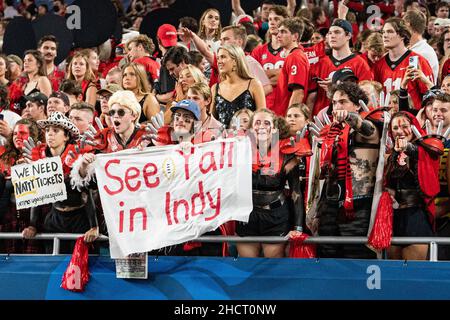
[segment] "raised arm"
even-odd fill
[[[354,130],[367,139],[375,137],[377,135],[377,131],[375,125],[371,121],[365,120],[356,112],[350,112],[346,110],[334,110],[333,113],[333,117],[336,121],[341,123],[344,122],[350,126]]]
[[[245,12],[241,6],[241,4],[240,0],[231,0],[232,8],[232,9],[236,16],[237,16],[245,14]]]
[[[187,42],[193,41],[194,44],[197,49],[205,58],[210,64],[213,64],[214,60],[214,55],[210,50],[208,46],[204,40],[202,39],[196,34],[187,28],[183,27],[181,30],[181,32],[180,36],[183,37],[184,41]]]
[[[296,5],[296,0],[287,0],[287,10],[290,17],[294,17],[295,15],[295,10],[297,3]]]

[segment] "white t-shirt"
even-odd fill
[[[5,8],[4,13],[4,18],[6,19],[10,19],[16,17],[14,16],[19,16],[19,14],[17,10],[13,7],[11,6],[9,6]]]
[[[251,56],[250,55],[246,55],[246,59],[248,66],[250,70],[249,70],[252,76],[253,76],[260,81],[263,86],[270,85],[270,81],[267,75],[259,62]]]
[[[7,122],[11,129],[15,126],[16,122],[22,118],[16,113],[9,110],[2,110],[0,113],[4,118],[3,120]],[[1,136],[0,137],[0,144],[3,145],[5,144],[7,139],[5,137]]]
[[[436,52],[434,50],[427,42],[425,39],[419,41],[410,48],[413,51],[423,56],[429,63],[431,68],[432,68],[434,80],[434,84],[438,83],[437,82],[439,70],[439,63]]]

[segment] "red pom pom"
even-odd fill
[[[292,258],[315,258],[316,256],[316,246],[312,244],[305,244],[304,241],[309,237],[307,234],[303,233],[298,236],[293,238],[291,238],[290,244],[289,257]]]
[[[393,212],[392,199],[389,193],[387,191],[383,192],[378,205],[377,212],[372,230],[368,240],[368,244],[374,249],[379,250],[385,249],[389,247],[391,243],[392,234],[393,230]]]
[[[76,292],[83,292],[86,285],[89,280],[88,257],[88,245],[84,241],[84,236],[78,238],[73,252],[71,260],[63,276],[61,286],[64,289]]]

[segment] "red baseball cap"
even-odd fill
[[[175,27],[173,25],[169,24],[163,24],[158,28],[157,35],[161,43],[164,47],[171,47],[176,46],[177,42],[177,31]]]
[[[244,22],[248,22],[253,23],[253,18],[251,16],[244,14],[243,15],[239,15],[235,20],[234,25],[238,25],[244,23]]]

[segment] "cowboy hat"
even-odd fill
[[[47,119],[48,120],[38,120],[37,122],[40,128],[44,128],[48,126],[55,126],[63,128],[69,131],[69,134],[76,140],[79,136],[79,129],[62,113],[58,111],[54,111]]]

